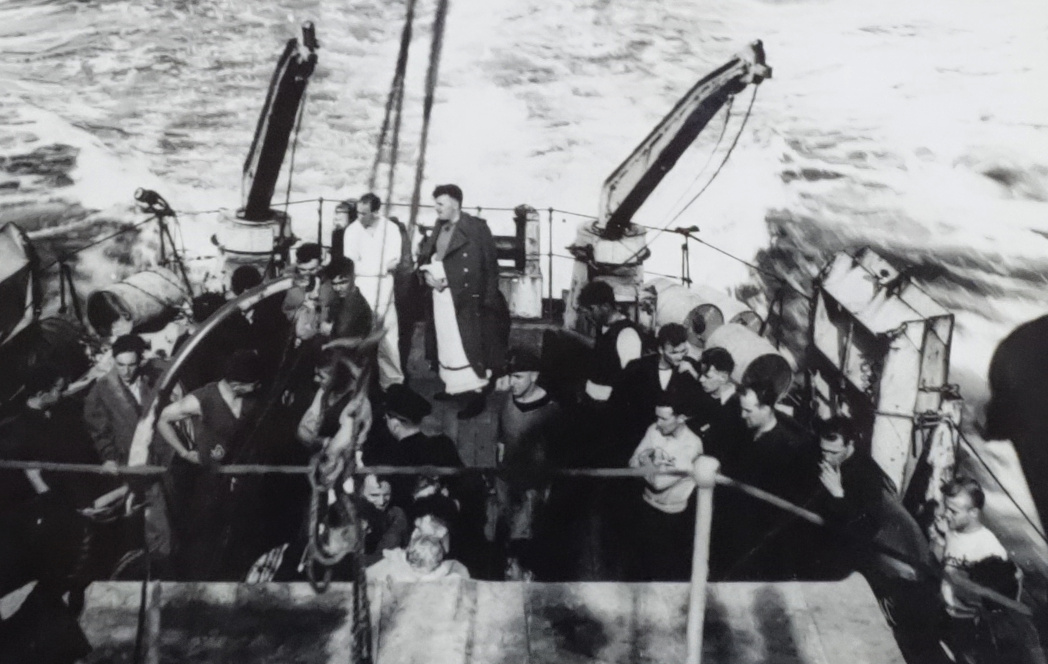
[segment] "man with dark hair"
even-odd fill
[[[76,622],[84,603],[84,594],[94,572],[83,557],[83,543],[89,535],[89,523],[76,509],[86,508],[116,482],[112,478],[35,470],[0,470],[0,598],[34,582],[31,591],[20,604],[6,605],[8,615],[0,617],[0,662],[80,662],[92,649]],[[62,396],[67,382],[56,366],[46,364],[33,366],[25,380],[23,408],[12,418],[0,421],[0,460],[98,464],[98,458],[82,425],[78,411]],[[103,532],[94,533],[91,552],[96,557],[108,548]]]
[[[779,395],[772,382],[762,380],[743,385],[740,390],[741,415],[749,434],[739,441],[738,451],[725,458],[722,472],[727,476],[771,493],[799,505],[807,501],[815,484],[816,452],[812,441],[799,425],[775,408]],[[744,494],[736,494],[724,507],[726,512],[739,518],[745,514],[729,544],[732,559],[728,563],[728,578],[775,580],[793,578],[805,560],[811,533],[792,515]]]
[[[421,277],[432,292],[432,317],[427,332],[427,355],[438,363],[440,377],[445,382],[445,395],[472,394],[471,398],[459,414],[460,419],[469,419],[483,412],[491,379],[503,367],[509,332],[509,309],[498,285],[499,273],[495,243],[486,221],[462,212],[462,191],[457,185],[439,185],[433,192],[438,220],[433,232],[422,245],[419,257]]]
[[[183,529],[182,571],[202,580],[216,580],[238,570],[230,570],[225,567],[232,557],[227,549],[233,544],[231,519],[236,506],[235,481],[229,476],[189,470],[194,466],[236,463],[244,458],[256,428],[260,402],[256,395],[263,379],[261,362],[254,351],[238,350],[226,359],[221,380],[203,386],[164,408],[158,419],[157,430],[161,436],[189,466],[180,466],[194,486],[185,493],[190,505],[184,514]],[[174,427],[177,422],[193,419],[193,449],[187,447]]]
[[[838,415],[815,423],[820,448],[819,483],[811,507],[825,516],[831,529],[827,534],[838,543],[836,551],[843,554],[846,567],[863,571],[876,592],[880,586],[879,582],[902,575],[915,580],[920,572],[913,566],[914,561],[927,566],[931,561],[931,554],[920,527],[909,513],[901,506],[895,485],[870,456],[856,451],[856,435],[851,421]]]
[[[266,367],[275,367],[282,353],[289,332],[287,319],[281,312],[283,297],[278,294],[261,300],[252,308],[243,313],[243,318],[247,320],[249,326],[248,339],[249,343],[239,347],[250,347],[257,350]],[[241,265],[235,269],[231,277],[230,289],[235,298],[263,283],[263,276],[257,268],[251,265]],[[220,363],[215,364],[220,367]]]
[[[112,352],[114,367],[93,385],[84,403],[84,423],[104,466],[110,468],[128,465],[135,433],[140,416],[152,400],[155,384],[161,374],[161,367],[143,357],[149,345],[137,335],[126,335],[117,338],[113,343]],[[144,493],[147,504],[145,512],[147,545],[158,570],[171,553],[171,532],[167,502],[160,482],[149,484]],[[147,462],[167,466],[173,457],[167,446],[159,446],[149,441]]]
[[[368,192],[357,201],[358,221],[347,228],[344,237],[344,254],[356,264],[356,283],[359,290],[381,323],[385,333],[378,346],[378,380],[380,388],[387,389],[391,384],[404,382],[404,377],[400,362],[398,317],[394,299],[394,274],[402,260],[402,245],[399,227],[380,213],[381,201],[376,194]]]
[[[304,242],[295,249],[296,265],[300,273],[315,276],[320,270],[322,259],[322,248],[318,243],[310,242]]]
[[[19,414],[0,428],[0,445],[7,449],[0,449],[0,458],[68,463],[98,464],[100,460],[92,440],[85,429],[78,404],[63,395],[68,383],[57,367],[49,364],[41,364],[33,367],[24,383],[24,404]],[[81,508],[88,506],[99,496],[116,487],[115,480],[98,476],[30,470],[20,471],[4,471],[0,477],[7,476],[2,483],[5,494],[17,495],[29,483],[37,493],[54,492],[65,505]],[[26,497],[33,497],[33,492],[21,492]],[[0,498],[0,508],[4,507],[4,501]]]
[[[106,465],[113,467],[127,465],[132,441],[137,424],[145,406],[152,400],[154,383],[158,377],[159,371],[145,361],[144,355],[149,345],[138,335],[124,335],[115,340],[112,347],[113,369],[97,381],[88,394],[84,406],[84,421],[100,457]]]
[[[321,272],[330,285],[333,295],[328,307],[324,310],[320,330],[323,335],[332,339],[345,338],[363,338],[371,331],[373,324],[373,313],[366,298],[356,284],[354,261],[346,257],[337,257]]]
[[[731,376],[735,368],[735,361],[728,350],[714,346],[703,351],[699,361],[700,372],[699,383],[704,396],[699,415],[694,422],[693,427],[703,437],[705,453],[729,464],[726,457],[731,454],[745,433],[741,412],[740,399]]]
[[[229,355],[238,349],[251,347],[257,340],[253,337],[251,324],[245,316],[238,311],[228,316],[209,331],[201,344],[197,347],[180,373],[180,380],[185,390],[191,390],[220,378],[222,364]],[[228,302],[222,293],[212,292],[205,292],[192,299],[192,325],[174,344],[175,353],[220,309]]]
[[[611,396],[613,389],[625,367],[632,361],[640,357],[642,352],[642,337],[637,326],[618,310],[613,289],[607,282],[593,281],[586,284],[581,291],[578,300],[578,311],[592,322],[598,332],[593,350],[591,370],[584,392],[593,402],[606,403]]]
[[[640,507],[635,519],[635,542],[637,553],[634,559],[632,578],[639,581],[682,581],[690,578],[695,516],[695,482],[692,476],[654,475],[647,476]],[[685,425],[686,417],[675,394],[659,395],[654,408],[655,421],[648,429],[629,461],[629,467],[659,470],[677,470],[690,472],[696,459],[703,451],[702,440]]]
[[[295,250],[296,262],[292,270],[294,285],[285,293],[282,306],[283,313],[294,325],[296,337],[299,343],[313,338],[319,334],[324,312],[330,304],[334,296],[328,279],[322,272],[322,248],[318,243],[307,242],[299,245]]]
[[[838,416],[816,421],[815,426],[820,445],[819,484],[807,507],[826,518],[826,527],[815,532],[815,544],[811,549],[810,572],[825,578],[838,578],[854,570],[861,572],[882,604],[900,646],[909,661],[934,661],[938,644],[934,637],[937,589],[933,579],[923,571],[931,566],[931,553],[921,528],[897,498],[895,486],[871,457],[856,451],[856,437],[851,420]]]
[[[391,504],[392,488],[388,478],[369,474],[360,481],[357,504],[360,516],[365,524],[364,551],[364,560],[366,565],[373,564],[382,558],[385,550],[400,548],[406,545],[409,537],[409,528],[407,516],[402,508]]]
[[[235,269],[231,276],[230,286],[233,294],[236,298],[248,290],[262,284],[263,280],[262,276],[258,269],[251,265],[241,265]]]
[[[673,393],[685,417],[692,417],[700,410],[702,394],[697,381],[699,371],[693,360],[687,357],[688,347],[687,332],[681,324],[669,323],[659,329],[656,339],[658,354],[641,357],[630,362],[621,373],[614,386],[609,402],[610,415],[618,422],[619,441],[607,460],[610,467],[622,466],[654,420],[655,404],[664,394]]]

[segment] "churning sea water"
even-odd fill
[[[1048,14],[1042,2],[1019,0],[884,0],[871,4],[844,0],[571,0],[451,0],[423,192],[440,182],[457,182],[465,189],[467,206],[512,207],[519,203],[595,215],[602,181],[692,84],[754,39],[763,39],[775,76],[760,86],[751,115],[729,160],[704,195],[682,211],[683,204],[704,185],[740,127],[751,89],[735,100],[722,143],[715,145],[725,114],[719,115],[639,213],[636,221],[657,227],[698,225],[703,240],[805,286],[832,251],[870,246],[900,265],[909,265],[929,293],[956,314],[952,378],[961,385],[976,421],[986,397],[985,374],[994,346],[1015,325],[1048,312],[1043,294],[1048,271]],[[137,216],[130,201],[136,186],[156,189],[184,213],[238,207],[241,171],[276,56],[305,20],[315,21],[322,46],[297,147],[290,199],[339,199],[363,194],[370,171],[403,21],[404,3],[373,0],[296,0],[260,3],[236,0],[4,0],[0,5],[0,221],[16,220],[51,252],[82,244]],[[422,0],[410,62],[394,201],[410,200],[434,0]],[[147,233],[88,253],[75,267],[85,288],[120,275],[148,256],[156,238]],[[693,243],[692,278],[727,289],[759,281],[744,265]],[[665,234],[654,241],[650,271],[679,274],[679,236]],[[204,250],[213,214],[182,214],[182,233],[191,252]],[[555,213],[552,242],[556,253],[572,241],[577,217]],[[316,232],[316,203],[290,208],[300,236]],[[568,284],[569,261],[555,258],[552,280],[558,292]],[[509,229],[508,213],[485,214],[500,233]]]

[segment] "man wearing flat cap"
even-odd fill
[[[454,500],[460,507],[460,519],[456,527],[457,541],[452,553],[472,570],[485,570],[488,563],[483,530],[486,492],[482,478],[476,474],[448,477],[420,476],[396,476],[393,483],[393,501],[412,514],[417,499],[444,494]],[[396,466],[431,466],[460,468],[464,465],[453,441],[445,435],[428,436],[421,431],[421,422],[433,409],[428,401],[405,384],[394,384],[388,389],[385,420],[390,433],[395,440],[388,453],[373,455],[379,459],[388,459],[387,463]],[[373,463],[365,456],[365,463]]]
[[[422,420],[432,411],[432,406],[426,399],[403,383],[391,385],[387,392],[385,419],[387,428],[394,441],[389,449],[376,452],[371,459],[365,458],[366,463],[385,463],[396,466],[421,466],[462,467],[463,463],[453,441],[445,435],[429,436],[421,431]],[[411,499],[418,481],[425,478],[401,475],[392,477],[393,503],[406,509],[410,508]]]

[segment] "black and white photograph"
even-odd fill
[[[0,0],[0,664],[829,664],[1048,664],[1048,6],[1034,0],[618,0]]]

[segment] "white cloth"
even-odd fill
[[[384,217],[378,217],[369,229],[359,222],[348,225],[344,237],[344,255],[354,261],[357,287],[376,315],[382,322],[385,333],[378,346],[379,385],[383,390],[391,385],[405,382],[400,360],[398,319],[394,301],[394,277],[389,271],[401,261],[401,232],[395,223]]]
[[[607,385],[603,385],[596,383],[591,380],[587,380],[585,387],[585,393],[595,401],[606,402],[610,397],[614,387]]]
[[[386,314],[382,319],[384,334],[378,345],[377,353],[380,387],[384,390],[393,384],[404,383],[404,376],[400,361],[399,338],[399,325],[397,313],[395,307],[389,307]]]
[[[625,368],[629,363],[641,356],[642,352],[642,342],[639,333],[634,328],[630,327],[620,331],[616,341],[616,350],[620,360],[621,368]]]
[[[434,326],[436,335],[440,378],[445,384],[445,391],[449,394],[459,394],[484,388],[488,382],[488,376],[479,377],[469,361],[464,348],[458,323],[451,289],[446,287],[442,290],[432,289]],[[442,261],[433,261],[425,267],[435,279],[446,280],[446,273]]]
[[[658,372],[659,374],[659,380],[661,388],[665,391],[667,389],[675,370],[671,367],[672,368],[665,369],[659,368]]]
[[[619,333],[616,339],[616,350],[620,363],[620,368],[624,368],[632,361],[639,358],[642,353],[642,341],[637,331],[632,328],[624,328]],[[604,385],[588,380],[585,386],[585,393],[595,401],[606,402],[610,397],[614,387],[610,385]]]

